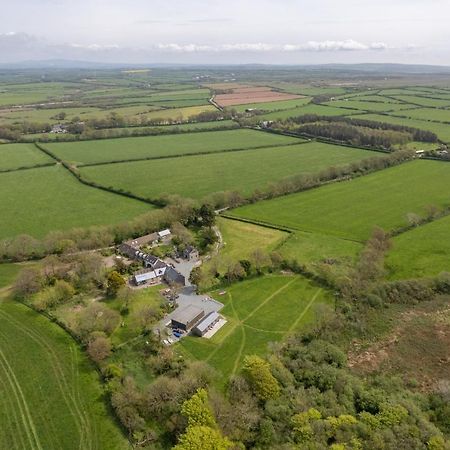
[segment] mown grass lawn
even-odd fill
[[[123,450],[131,448],[108,412],[97,372],[82,354],[74,341],[57,326],[20,304],[9,302],[0,302],[0,395],[2,399],[0,403],[0,418],[2,426],[0,436],[0,448],[11,450],[35,449],[40,450],[98,450],[102,449]]]
[[[219,296],[217,291],[210,294],[215,298],[226,304],[221,312],[229,322],[209,340],[204,338],[189,337],[182,339],[178,347],[183,352],[190,358],[206,361],[218,370],[224,380],[239,370],[245,355],[252,354],[264,355],[267,351],[269,343],[282,340],[285,336],[311,324],[317,319],[318,305],[324,305],[331,307],[333,303],[332,297],[325,291],[308,280],[298,276],[271,275],[246,281],[232,285],[223,296]]]
[[[444,162],[434,161],[421,161],[417,160],[348,181],[332,184],[308,191],[241,207],[231,212],[235,216],[289,227],[295,230],[315,232],[360,241],[366,240],[375,226],[389,230],[407,225],[407,213],[424,215],[426,207],[430,205],[445,206],[450,205],[450,198],[448,194],[450,186],[450,165]]]
[[[314,142],[295,145],[233,152],[191,156],[86,167],[80,167],[83,176],[104,186],[112,186],[148,198],[158,198],[165,194],[177,194],[184,197],[201,198],[215,192],[226,191],[238,191],[246,195],[252,193],[256,188],[264,189],[271,183],[292,175],[304,173],[314,173],[334,165],[341,165],[371,157],[375,157],[382,154],[353,148],[332,145]]]
[[[151,206],[142,202],[137,201],[89,187],[80,183],[61,166],[54,166],[0,174],[0,192],[2,211],[2,220],[0,220],[0,238],[12,237],[21,234],[28,234],[38,238],[42,237],[50,231],[55,230],[63,230],[78,227],[116,223],[131,219],[150,210]]]
[[[155,157],[180,155],[205,152],[219,152],[231,149],[240,149],[289,144],[303,141],[294,138],[245,129],[238,130],[216,131],[209,132],[139,137],[135,137],[78,142],[47,144],[47,148],[63,160],[82,164]]]

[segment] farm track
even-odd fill
[[[245,327],[252,328],[250,329],[254,328],[244,323],[256,312],[276,296],[277,296],[297,280],[294,278],[290,280],[280,288],[270,295],[260,303],[257,307],[244,318],[240,319],[234,307],[232,296],[229,292],[229,296],[231,308],[233,312],[234,317],[237,321],[234,325],[223,338],[222,342],[208,355],[207,362],[223,347],[227,337],[231,335],[239,327],[242,333],[242,337],[239,348],[234,363],[232,371],[233,376],[237,372],[242,355],[245,348],[246,342],[246,336]]]
[[[30,445],[32,449],[44,450],[40,442],[29,407],[18,380],[3,351],[0,348],[0,366],[9,384],[11,390],[15,399],[15,403],[20,411],[20,416]],[[1,338],[6,341],[7,339],[4,334],[0,333]]]
[[[38,332],[27,328],[7,313],[0,310],[0,317],[6,320],[19,331],[26,335],[36,343],[47,351],[49,356],[51,366],[55,376],[56,381],[64,401],[73,418],[80,437],[79,448],[83,450],[93,450],[98,447],[92,446],[95,435],[91,427],[92,422],[85,411],[84,406],[80,400],[79,389],[74,387],[72,382],[69,383],[58,356],[51,346]],[[74,375],[78,374],[78,369],[74,367],[74,363],[72,358],[71,370]],[[69,351],[73,352],[75,350],[72,344]]]

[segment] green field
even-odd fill
[[[348,109],[340,108],[324,105],[309,104],[304,106],[296,108],[264,114],[258,117],[265,120],[280,120],[304,115],[309,114],[314,114],[328,116],[337,116],[348,115],[352,113],[352,111]],[[361,111],[354,109],[355,114],[359,114]]]
[[[285,232],[260,226],[253,224],[219,217],[216,223],[223,239],[223,244],[217,257],[213,257],[212,262],[217,261],[219,272],[224,273],[227,267],[227,262],[233,262],[247,259],[251,259],[252,253],[257,249],[262,250],[267,253],[269,253],[283,243],[284,240],[288,238],[289,234]],[[209,261],[204,264],[208,268],[210,264]]]
[[[54,162],[51,158],[39,150],[32,144],[0,144],[0,171],[15,169],[23,167],[30,167],[41,164],[50,163]]]
[[[282,340],[286,335],[303,328],[316,320],[316,306],[321,305],[332,305],[332,298],[327,292],[302,277],[282,276],[267,276],[243,282],[232,285],[223,296],[218,295],[218,291],[210,293],[212,297],[224,303],[221,313],[229,321],[211,339],[191,337],[185,337],[178,346],[188,357],[205,361],[220,371],[224,378],[235,373],[240,368],[243,358],[248,354],[256,354],[263,355],[267,352],[269,343]]]
[[[307,232],[295,231],[289,237],[277,250],[286,260],[295,260],[304,265],[310,270],[314,271],[317,264],[327,261],[332,261],[333,268],[336,270],[338,266],[344,270],[346,267],[350,267],[362,248],[361,244],[350,240],[324,234]]]
[[[47,167],[0,174],[0,195],[2,199],[2,217],[7,219],[0,221],[0,238],[12,237],[21,234],[28,234],[39,238],[53,230],[60,230],[95,225],[116,223],[130,219],[149,210],[151,206],[147,204],[86,186],[80,183],[62,167]]]
[[[414,119],[442,122],[450,123],[450,110],[441,109],[423,108],[418,108],[414,109],[406,110],[394,112],[390,114],[397,116],[403,116]]]
[[[450,106],[450,100],[430,98],[419,96],[404,95],[400,97],[400,95],[395,97],[396,99],[413,104],[422,106],[427,107],[435,108],[448,107]]]
[[[295,143],[300,141],[295,138],[245,129],[220,131],[140,137],[134,137],[93,141],[75,142],[48,144],[47,148],[59,157],[64,160],[79,164],[115,161],[130,159],[140,159],[164,156],[170,156],[194,153],[219,152],[226,150],[275,146]]]
[[[403,125],[411,127],[430,131],[436,134],[440,140],[446,142],[450,142],[450,125],[433,122],[422,120],[417,120],[397,117],[390,115],[365,114],[363,115],[351,116],[356,119],[360,119],[377,121],[399,125]]]
[[[5,287],[11,285],[14,281],[16,277],[19,272],[23,267],[22,265],[10,263],[4,263],[0,265],[0,290]]]
[[[308,191],[241,207],[231,212],[235,216],[289,227],[295,230],[316,232],[334,236],[363,241],[368,238],[374,226],[379,226],[387,230],[407,225],[407,213],[424,214],[427,206],[433,204],[440,206],[450,206],[450,197],[448,193],[450,186],[450,164],[436,161],[413,161],[349,181],[332,184]]]
[[[292,100],[276,101],[250,104],[240,105],[233,106],[233,108],[240,112],[244,112],[248,109],[252,109],[268,111],[284,110],[291,109],[308,104],[312,98],[306,97]]]
[[[344,88],[336,86],[315,86],[307,85],[299,83],[283,82],[276,82],[272,83],[269,83],[269,86],[273,87],[282,91],[294,94],[301,94],[310,96],[323,95],[341,95],[346,93],[346,90]]]
[[[351,99],[347,100],[337,100],[326,103],[327,106],[334,107],[345,108],[361,110],[370,111],[382,112],[397,111],[416,107],[412,105],[397,103],[390,103],[362,101]]]
[[[448,233],[450,228],[450,215],[443,218],[416,228],[393,238],[393,247],[386,259],[386,264],[391,278],[413,278],[430,276],[434,276],[444,271],[450,272],[450,241],[448,237]]]
[[[121,450],[130,448],[108,412],[98,375],[82,354],[73,340],[58,327],[22,305],[10,302],[0,302],[0,397],[0,419],[2,426],[0,436],[0,448],[7,450],[80,450],[101,450],[105,449]]]
[[[113,186],[146,198],[159,198],[163,194],[176,194],[192,198],[201,198],[211,193],[230,190],[249,194],[257,188],[265,188],[270,183],[292,175],[304,173],[314,173],[334,165],[341,165],[366,158],[380,155],[380,153],[370,152],[363,150],[320,143],[313,142],[296,145],[203,155],[191,156],[154,160],[84,167],[79,170],[83,176],[104,186]]]
[[[60,99],[67,95],[73,94],[77,92],[81,84],[71,83],[47,82],[37,83],[11,84],[5,84],[0,87],[0,105],[17,105],[39,103],[51,100]]]

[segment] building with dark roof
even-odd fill
[[[205,315],[204,310],[194,305],[189,305],[185,307],[176,310],[172,316],[171,321],[172,327],[177,328],[186,332],[190,331]]]

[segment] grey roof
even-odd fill
[[[213,324],[220,317],[219,314],[215,311],[210,313],[201,321],[194,327],[202,333],[207,330],[209,326]]]
[[[170,266],[167,266],[166,273],[165,271],[165,276],[166,280],[176,282],[184,285],[186,281],[185,277]]]
[[[173,320],[180,323],[186,324],[190,322],[196,318],[200,314],[204,312],[201,308],[194,305],[189,305],[185,307],[180,309],[180,308],[175,311],[172,316],[172,320]]]
[[[140,274],[135,274],[134,277],[137,283],[138,283],[150,280],[156,278],[157,278],[158,275],[153,271],[149,271],[151,272],[148,272]]]

